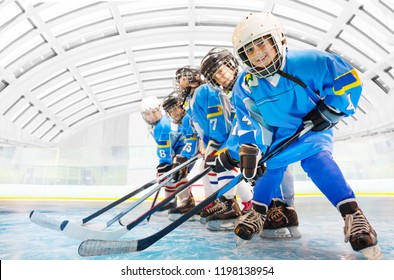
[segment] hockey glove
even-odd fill
[[[258,165],[262,155],[260,151],[256,145],[248,144],[243,144],[240,148],[239,152],[240,158],[240,169],[246,181],[248,181],[252,186],[256,183],[254,182],[265,173],[265,165],[260,166]]]
[[[332,128],[334,126],[345,116],[345,114],[330,106],[325,104],[322,100],[317,103],[317,107],[307,114],[303,119],[304,123],[312,122],[314,126],[311,131],[320,131]]]
[[[217,173],[221,173],[222,172],[231,170],[236,167],[238,167],[238,163],[233,159],[227,149],[225,151],[206,158],[206,166],[212,166],[214,171]]]
[[[205,158],[214,154],[218,151],[222,144],[222,143],[217,142],[216,140],[210,139],[204,152]]]
[[[188,168],[187,166],[182,168],[181,169],[173,174],[173,178],[175,182],[177,182],[184,178],[186,178],[188,174]],[[187,161],[187,158],[183,156],[179,155],[176,155],[173,160],[172,168],[174,168]]]
[[[222,144],[212,139],[210,139],[205,149],[204,154],[205,161],[204,168],[206,168],[210,166],[214,168],[215,164],[214,162],[215,162],[217,156],[216,154],[221,145]]]
[[[171,170],[172,169],[172,165],[169,163],[168,163],[162,162],[164,163],[160,163],[156,168],[157,172],[157,175],[158,177],[163,174]]]

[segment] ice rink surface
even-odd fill
[[[211,232],[198,222],[194,221],[188,221],[144,251],[125,254],[93,257],[81,257],[78,253],[78,247],[81,241],[72,239],[61,232],[43,228],[30,221],[29,214],[32,210],[39,210],[58,221],[67,220],[78,222],[83,218],[110,203],[109,201],[100,202],[78,201],[1,201],[0,212],[0,259],[5,260],[79,260],[83,259],[94,260],[271,260],[360,260],[364,259],[362,255],[352,250],[350,244],[344,242],[343,221],[336,209],[323,197],[296,197],[295,202],[300,224],[299,229],[303,238],[296,240],[268,240],[262,239],[257,236],[246,245],[236,247],[235,236],[233,232]],[[359,197],[358,202],[365,215],[378,234],[379,243],[386,260],[394,260],[394,197]],[[135,240],[149,236],[167,225],[170,221],[164,216],[154,215],[148,223],[140,224],[121,238],[125,240]],[[109,211],[95,220],[102,223],[110,219],[130,204],[126,202],[119,207]],[[150,206],[149,200],[131,212],[130,219],[135,218],[145,209]],[[121,226],[116,222],[108,229],[117,229]]]

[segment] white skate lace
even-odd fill
[[[218,214],[222,214],[226,212],[230,212],[235,210],[233,209],[232,205],[232,201],[227,201],[223,202],[219,202],[221,203],[221,208],[216,211],[215,213]]]
[[[210,207],[206,209],[204,209],[207,213],[208,214],[214,213],[221,210],[221,209],[225,208],[225,206],[223,202],[219,201],[214,205],[213,205]]]
[[[345,238],[345,242],[348,242],[351,237],[354,236],[365,233],[369,233],[370,231],[370,227],[364,216],[361,211],[357,210],[355,213],[346,215],[345,218],[345,225],[344,230]]]
[[[257,213],[254,209],[251,209],[251,211],[241,217],[237,225],[240,224],[247,226],[249,228],[254,232],[256,232],[261,231],[266,215],[261,214]]]

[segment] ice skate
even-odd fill
[[[182,201],[181,205],[175,208],[169,210],[168,214],[169,220],[174,221],[178,219],[181,216],[186,213],[190,210],[195,207],[195,201],[193,195],[190,195],[188,198]]]
[[[237,202],[235,198],[231,199],[222,199],[223,201],[219,202],[222,204],[222,208],[206,218],[206,226],[208,230],[215,231],[223,231],[234,230],[234,225],[235,223],[241,215],[241,211]]]
[[[297,214],[293,206],[289,206],[283,202],[279,200],[273,200],[270,205],[263,227],[263,230],[260,235],[261,238],[265,238],[278,239],[282,238],[291,239],[297,239],[302,237],[298,229],[298,219]]]
[[[253,204],[253,208],[252,208],[244,215],[240,218],[235,226],[234,232],[237,236],[237,246],[242,245],[246,243],[245,241],[251,240],[256,233],[258,234],[262,231],[264,222],[266,217],[267,207],[262,205]]]
[[[202,224],[206,224],[206,218],[210,215],[211,215],[217,211],[221,210],[223,207],[222,203],[221,203],[218,198],[217,200],[215,200],[204,208],[200,213],[200,221]]]
[[[352,214],[347,214],[344,218],[345,223],[344,230],[345,238],[345,242],[350,242],[353,249],[355,251],[362,253],[366,259],[374,260],[381,259],[383,256],[380,248],[378,244],[377,235],[375,231],[371,226],[360,209]]]
[[[158,216],[163,216],[163,217],[168,215],[168,213],[171,209],[175,209],[177,206],[177,202],[176,200],[172,200],[154,213],[153,215]]]

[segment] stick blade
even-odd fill
[[[82,242],[78,248],[78,252],[80,256],[96,256],[116,254],[124,254],[138,251],[138,241],[133,241],[127,240],[129,241],[113,240],[103,240],[89,239]]]
[[[62,232],[67,236],[74,239],[79,240],[96,239],[109,240],[118,239],[124,235],[129,231],[124,227],[119,229],[113,230],[98,229],[92,228],[74,223],[70,221],[64,221],[62,225]]]
[[[60,222],[52,218],[51,218],[36,210],[33,210],[30,214],[29,216],[31,221],[38,225],[43,227],[46,228],[57,231],[61,231],[61,229],[60,227],[62,222]]]

